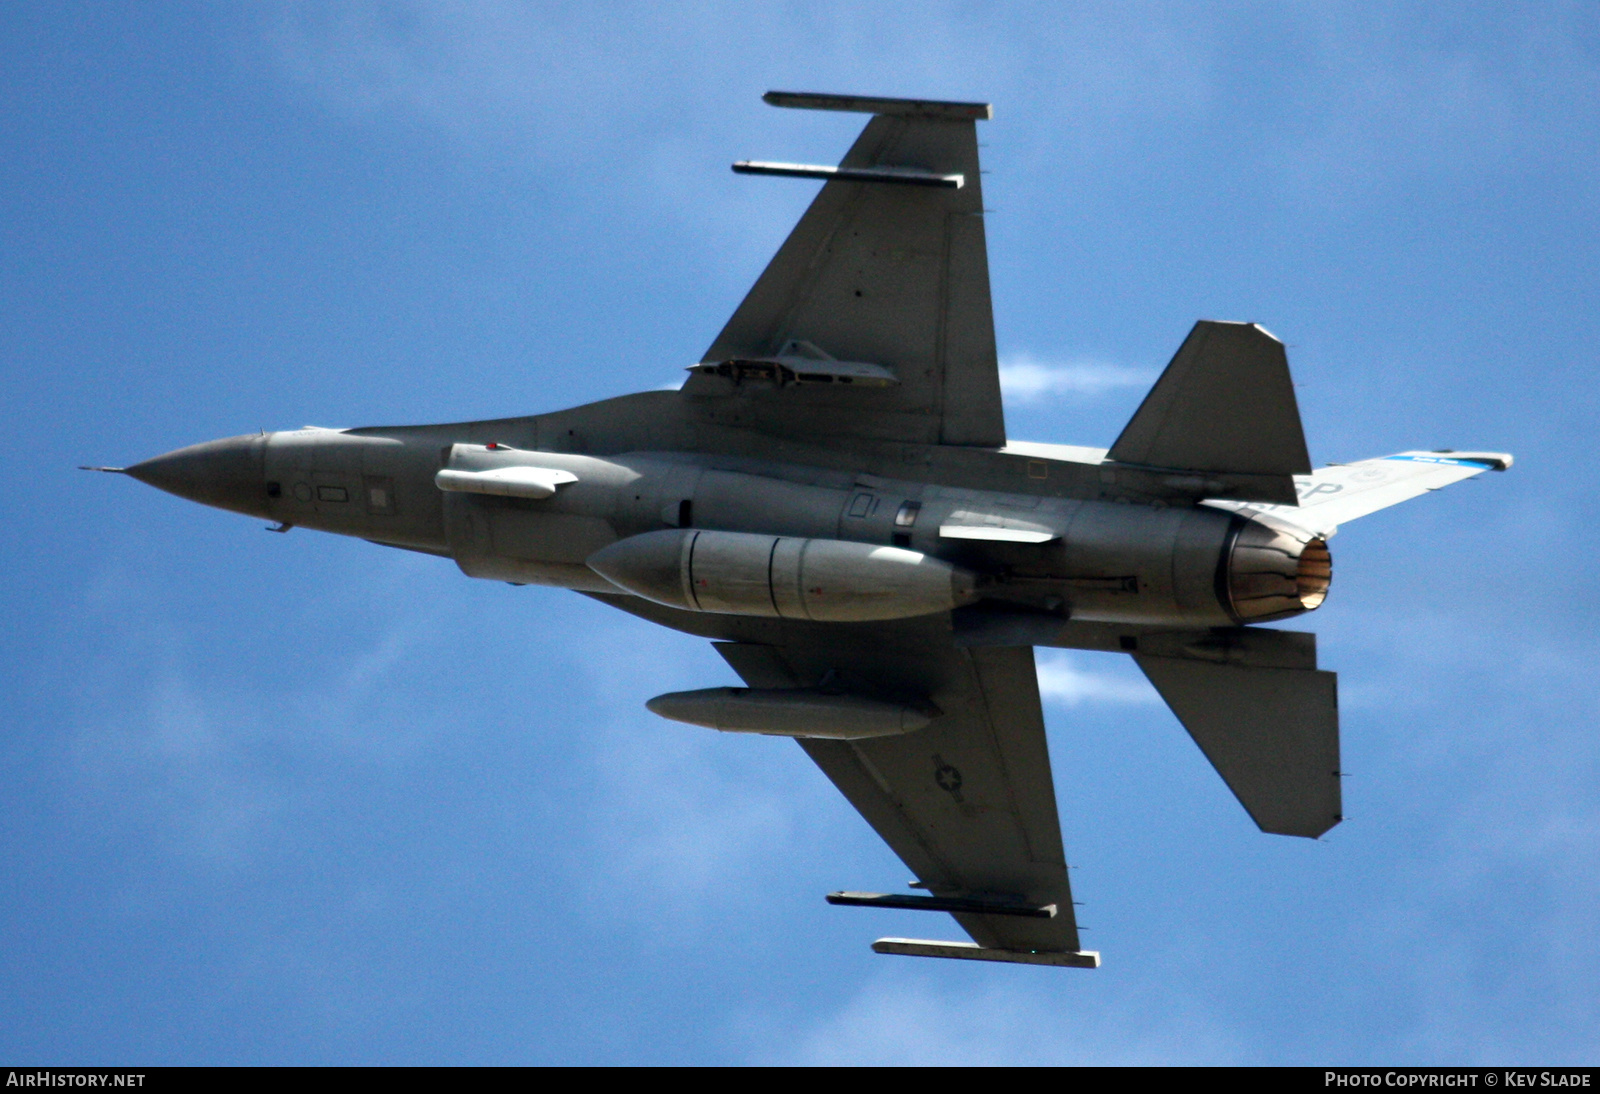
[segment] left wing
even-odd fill
[[[736,408],[701,404],[708,415],[765,431],[825,437],[852,436],[913,443],[1000,446],[1005,439],[993,326],[975,122],[990,115],[989,105],[771,92],[764,98],[773,105],[873,113],[873,117],[838,167],[740,162],[734,169],[745,173],[827,178],[826,184],[706,354],[683,390],[687,395],[737,399]]]

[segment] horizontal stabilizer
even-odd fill
[[[1342,820],[1336,680],[1334,673],[1306,669],[1253,667],[1191,659],[1134,654],[1135,660],[1262,831],[1316,838]]]
[[[1390,456],[1321,468],[1310,475],[1295,477],[1299,506],[1261,505],[1211,499],[1204,504],[1235,511],[1266,512],[1325,539],[1335,533],[1339,525],[1491,470],[1504,471],[1513,464],[1511,454],[1489,452],[1411,451]]]
[[[1061,967],[1098,968],[1100,964],[1099,953],[1094,951],[1022,951],[983,947],[973,943],[895,938],[883,938],[874,942],[872,947],[875,953],[1045,965]]]
[[[1160,468],[1287,477],[1312,471],[1283,344],[1260,327],[1249,323],[1199,321],[1108,453],[1110,460]]]

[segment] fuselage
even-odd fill
[[[611,594],[628,593],[689,611],[849,620],[897,618],[975,606],[1081,621],[1183,627],[1231,626],[1294,615],[1319,605],[1330,578],[1325,544],[1287,525],[1198,504],[1190,483],[1154,480],[1149,470],[1112,465],[1101,450],[1038,445],[983,449],[944,445],[894,446],[869,474],[845,468],[825,452],[775,438],[754,446],[730,428],[723,442],[703,426],[688,438],[647,411],[670,408],[678,393],[649,393],[548,416],[445,425],[341,430],[314,428],[239,437],[184,448],[128,469],[133,476],[183,497],[269,520],[452,558],[469,577]]]

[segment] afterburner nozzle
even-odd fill
[[[1276,521],[1269,523],[1258,517],[1247,521],[1237,533],[1227,560],[1227,593],[1232,613],[1243,623],[1256,623],[1285,618],[1318,608],[1325,600],[1332,582],[1331,555],[1324,539]]]

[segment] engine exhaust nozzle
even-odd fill
[[[1268,523],[1259,517],[1249,520],[1239,529],[1228,555],[1226,570],[1226,603],[1241,623],[1256,623],[1285,618],[1316,609],[1327,598],[1332,576],[1331,554],[1324,539],[1275,521]]]

